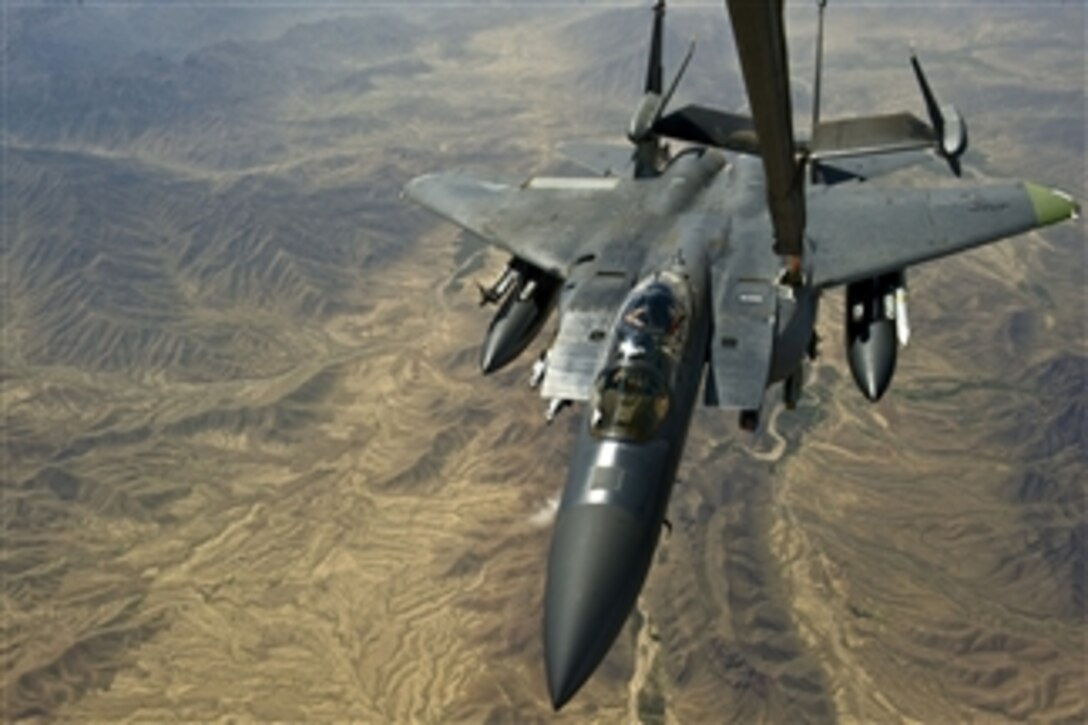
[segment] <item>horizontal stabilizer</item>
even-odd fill
[[[632,164],[632,151],[629,146],[613,144],[573,142],[562,144],[557,148],[560,153],[574,163],[594,173],[604,176],[629,176]]]
[[[693,104],[684,107],[661,118],[654,126],[654,131],[662,136],[748,154],[759,154],[758,143],[753,122],[750,117]]]
[[[904,112],[892,114],[844,119],[820,122],[815,128],[808,146],[810,158],[814,160],[830,159],[931,148],[935,139],[934,130],[912,114]]]
[[[917,150],[895,152],[838,158],[834,160],[817,164],[819,182],[830,185],[851,181],[861,182],[891,174],[904,169],[921,165],[929,166],[936,163],[934,156],[929,151]]]

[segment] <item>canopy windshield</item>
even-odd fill
[[[635,287],[619,314],[608,360],[595,385],[591,431],[594,436],[642,441],[651,438],[664,420],[690,320],[690,295],[686,282],[676,274],[660,273]]]

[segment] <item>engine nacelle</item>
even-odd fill
[[[514,260],[509,268],[514,273],[513,282],[503,290],[504,297],[495,316],[490,324],[481,351],[480,366],[484,374],[495,372],[511,362],[528,346],[540,331],[554,305],[560,285],[559,279],[539,269],[519,260]],[[504,272],[504,279],[509,279]]]
[[[906,312],[905,277],[904,272],[892,272],[879,277],[848,284],[846,292],[846,342],[848,362],[857,386],[870,401],[878,401],[888,388],[894,374],[900,341],[905,345],[909,335]]]

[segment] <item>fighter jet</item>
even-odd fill
[[[846,284],[847,357],[863,395],[876,401],[891,382],[897,346],[905,342],[905,271],[907,267],[1075,217],[1079,208],[1067,194],[1028,182],[894,189],[862,184],[888,161],[894,167],[905,154],[934,153],[959,174],[967,137],[964,121],[952,107],[939,105],[916,58],[912,61],[930,123],[908,113],[821,121],[816,103],[809,140],[799,141],[793,131],[782,0],[726,0],[751,109],[751,117],[695,104],[665,113],[695,46],[667,88],[662,82],[663,0],[654,5],[645,92],[626,131],[628,148],[570,147],[595,176],[493,180],[458,171],[420,176],[406,185],[406,196],[511,255],[507,268],[493,285],[481,289],[481,303],[499,306],[482,345],[480,366],[486,375],[507,365],[526,349],[558,307],[557,330],[533,368],[530,382],[549,400],[548,419],[571,402],[583,404],[583,415],[556,520],[548,563],[543,624],[547,682],[553,707],[561,708],[594,672],[631,613],[651,564],[696,401],[738,414],[741,428],[756,430],[768,387],[780,383],[787,408],[795,405],[801,392],[802,368],[818,352],[815,325],[822,291]],[[821,0],[817,68],[822,54],[823,4]],[[671,154],[667,138],[684,147]]]

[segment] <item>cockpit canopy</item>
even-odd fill
[[[633,289],[618,316],[607,361],[595,384],[591,432],[594,436],[642,441],[651,438],[665,418],[691,318],[691,298],[687,282],[675,273],[661,272],[643,281]]]
[[[597,380],[593,401],[594,411],[591,423],[591,433],[597,437],[643,441],[651,438],[665,418],[669,403],[669,392],[659,372],[643,362],[630,365],[613,367],[603,372]]]

